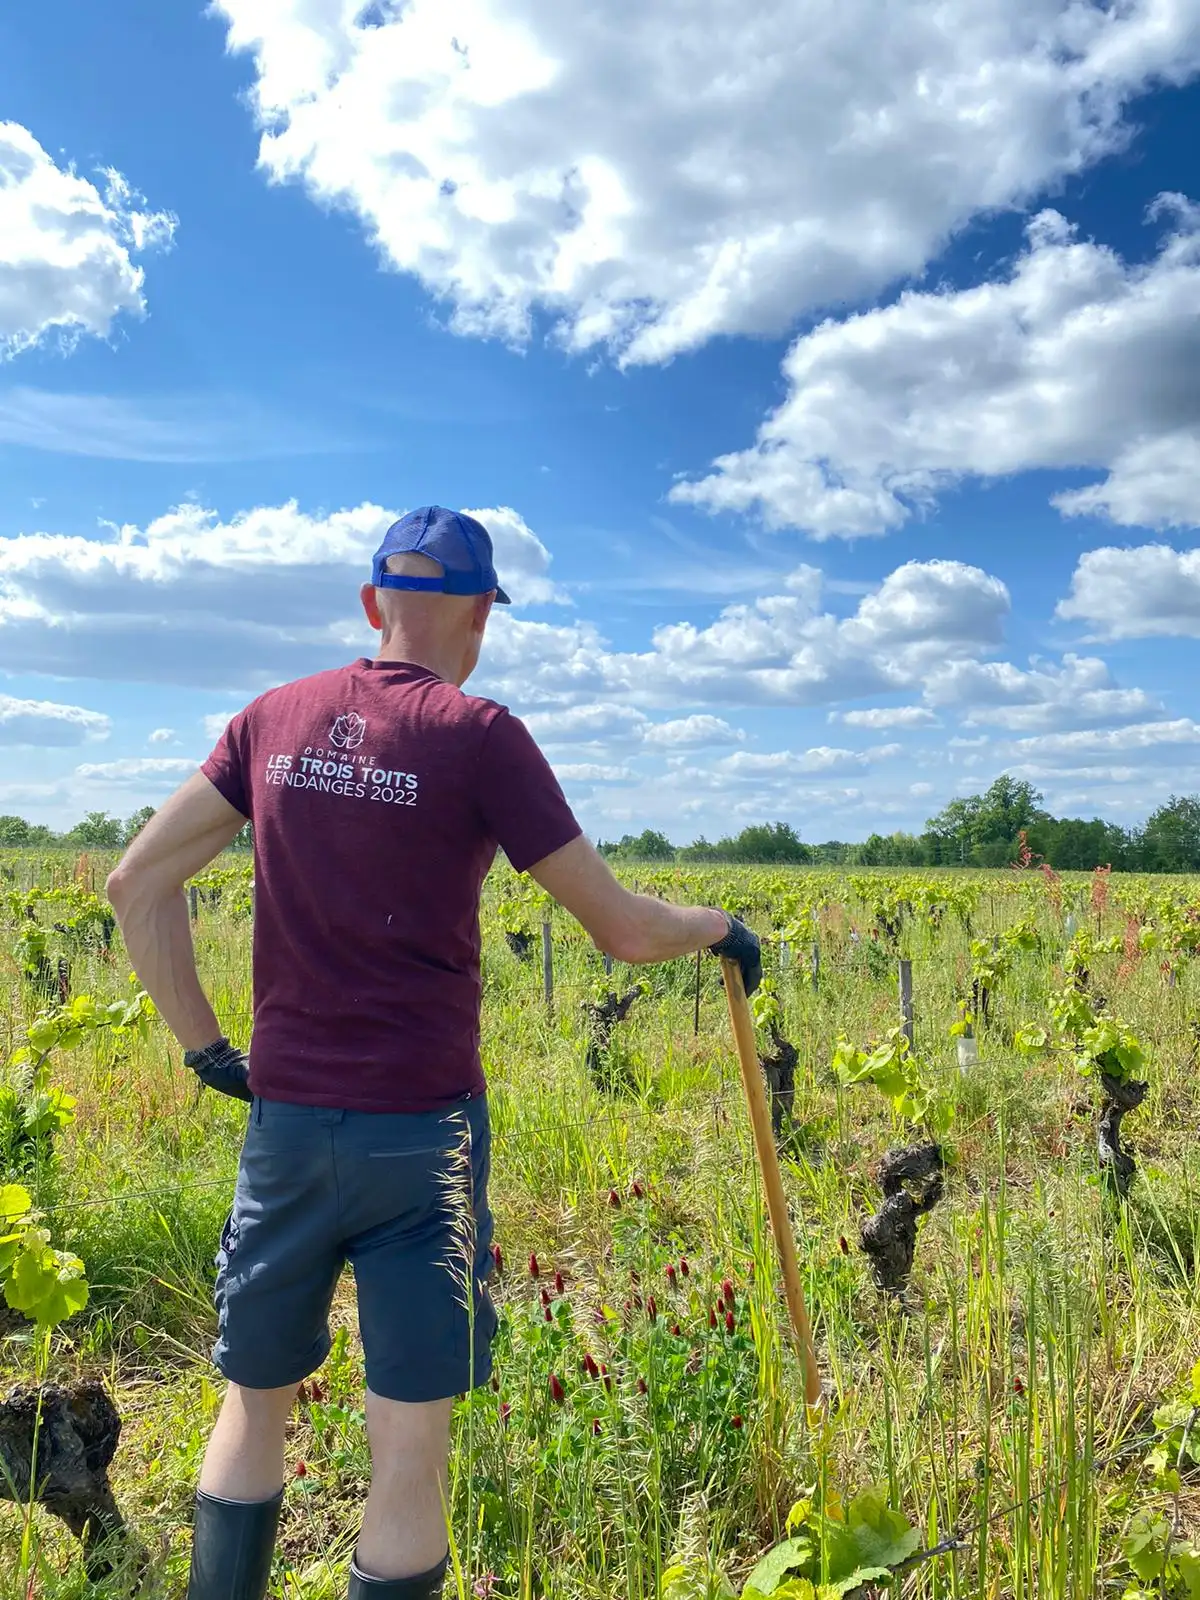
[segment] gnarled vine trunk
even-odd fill
[[[940,1145],[933,1143],[891,1149],[881,1160],[879,1174],[884,1199],[879,1211],[864,1222],[861,1229],[861,1246],[869,1258],[873,1279],[882,1292],[899,1295],[906,1289],[913,1265],[918,1219],[933,1209],[944,1193],[944,1158]]]
[[[606,992],[597,1004],[584,1002],[581,1008],[587,1018],[589,1033],[585,1062],[588,1072],[599,1089],[608,1093],[613,1093],[634,1088],[632,1084],[618,1079],[619,1075],[613,1071],[609,1055],[614,1027],[626,1018],[633,1004],[642,992],[641,987],[635,987],[620,997],[613,991]]]
[[[0,1496],[24,1505],[35,1500],[60,1519],[83,1543],[87,1576],[94,1582],[113,1572],[114,1544],[127,1538],[125,1522],[112,1493],[107,1473],[120,1439],[121,1419],[113,1401],[100,1381],[86,1379],[68,1386],[14,1387],[0,1403]]]
[[[779,1031],[773,1020],[768,1026],[772,1047],[770,1054],[759,1053],[759,1063],[770,1091],[772,1127],[777,1143],[781,1138],[786,1124],[791,1125],[795,1088],[795,1072],[798,1060],[798,1051]]]
[[[1097,1140],[1101,1173],[1107,1187],[1123,1200],[1127,1196],[1136,1168],[1133,1151],[1121,1145],[1121,1125],[1123,1117],[1140,1106],[1148,1093],[1149,1085],[1146,1081],[1119,1080],[1102,1073],[1100,1079],[1104,1093],[1097,1133]]]

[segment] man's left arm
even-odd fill
[[[106,891],[118,919],[133,969],[167,1024],[187,1052],[202,1051],[223,1038],[216,1015],[201,986],[196,967],[184,885],[233,841],[247,819],[199,772],[178,789],[140,832],[106,882]]]

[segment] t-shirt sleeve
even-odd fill
[[[479,805],[486,825],[517,872],[523,872],[583,833],[550,766],[523,723],[504,709],[492,721],[484,738],[477,771]]]
[[[227,802],[247,818],[252,817],[252,805],[248,743],[247,713],[243,711],[231,719],[212,752],[202,765],[200,770]]]

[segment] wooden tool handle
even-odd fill
[[[721,963],[732,1031],[737,1050],[772,1230],[780,1263],[791,1324],[803,1361],[807,1404],[815,1407],[822,1403],[823,1392],[804,1295],[761,1070],[759,1066],[753,1021],[738,963],[722,957]]]

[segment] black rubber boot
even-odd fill
[[[229,1501],[196,1492],[191,1570],[186,1600],[263,1600],[268,1582],[283,1498],[282,1488],[272,1500],[250,1503]]]
[[[448,1562],[448,1555],[435,1567],[424,1573],[397,1579],[378,1579],[364,1574],[358,1567],[356,1561],[352,1561],[348,1600],[438,1600],[442,1593]]]

